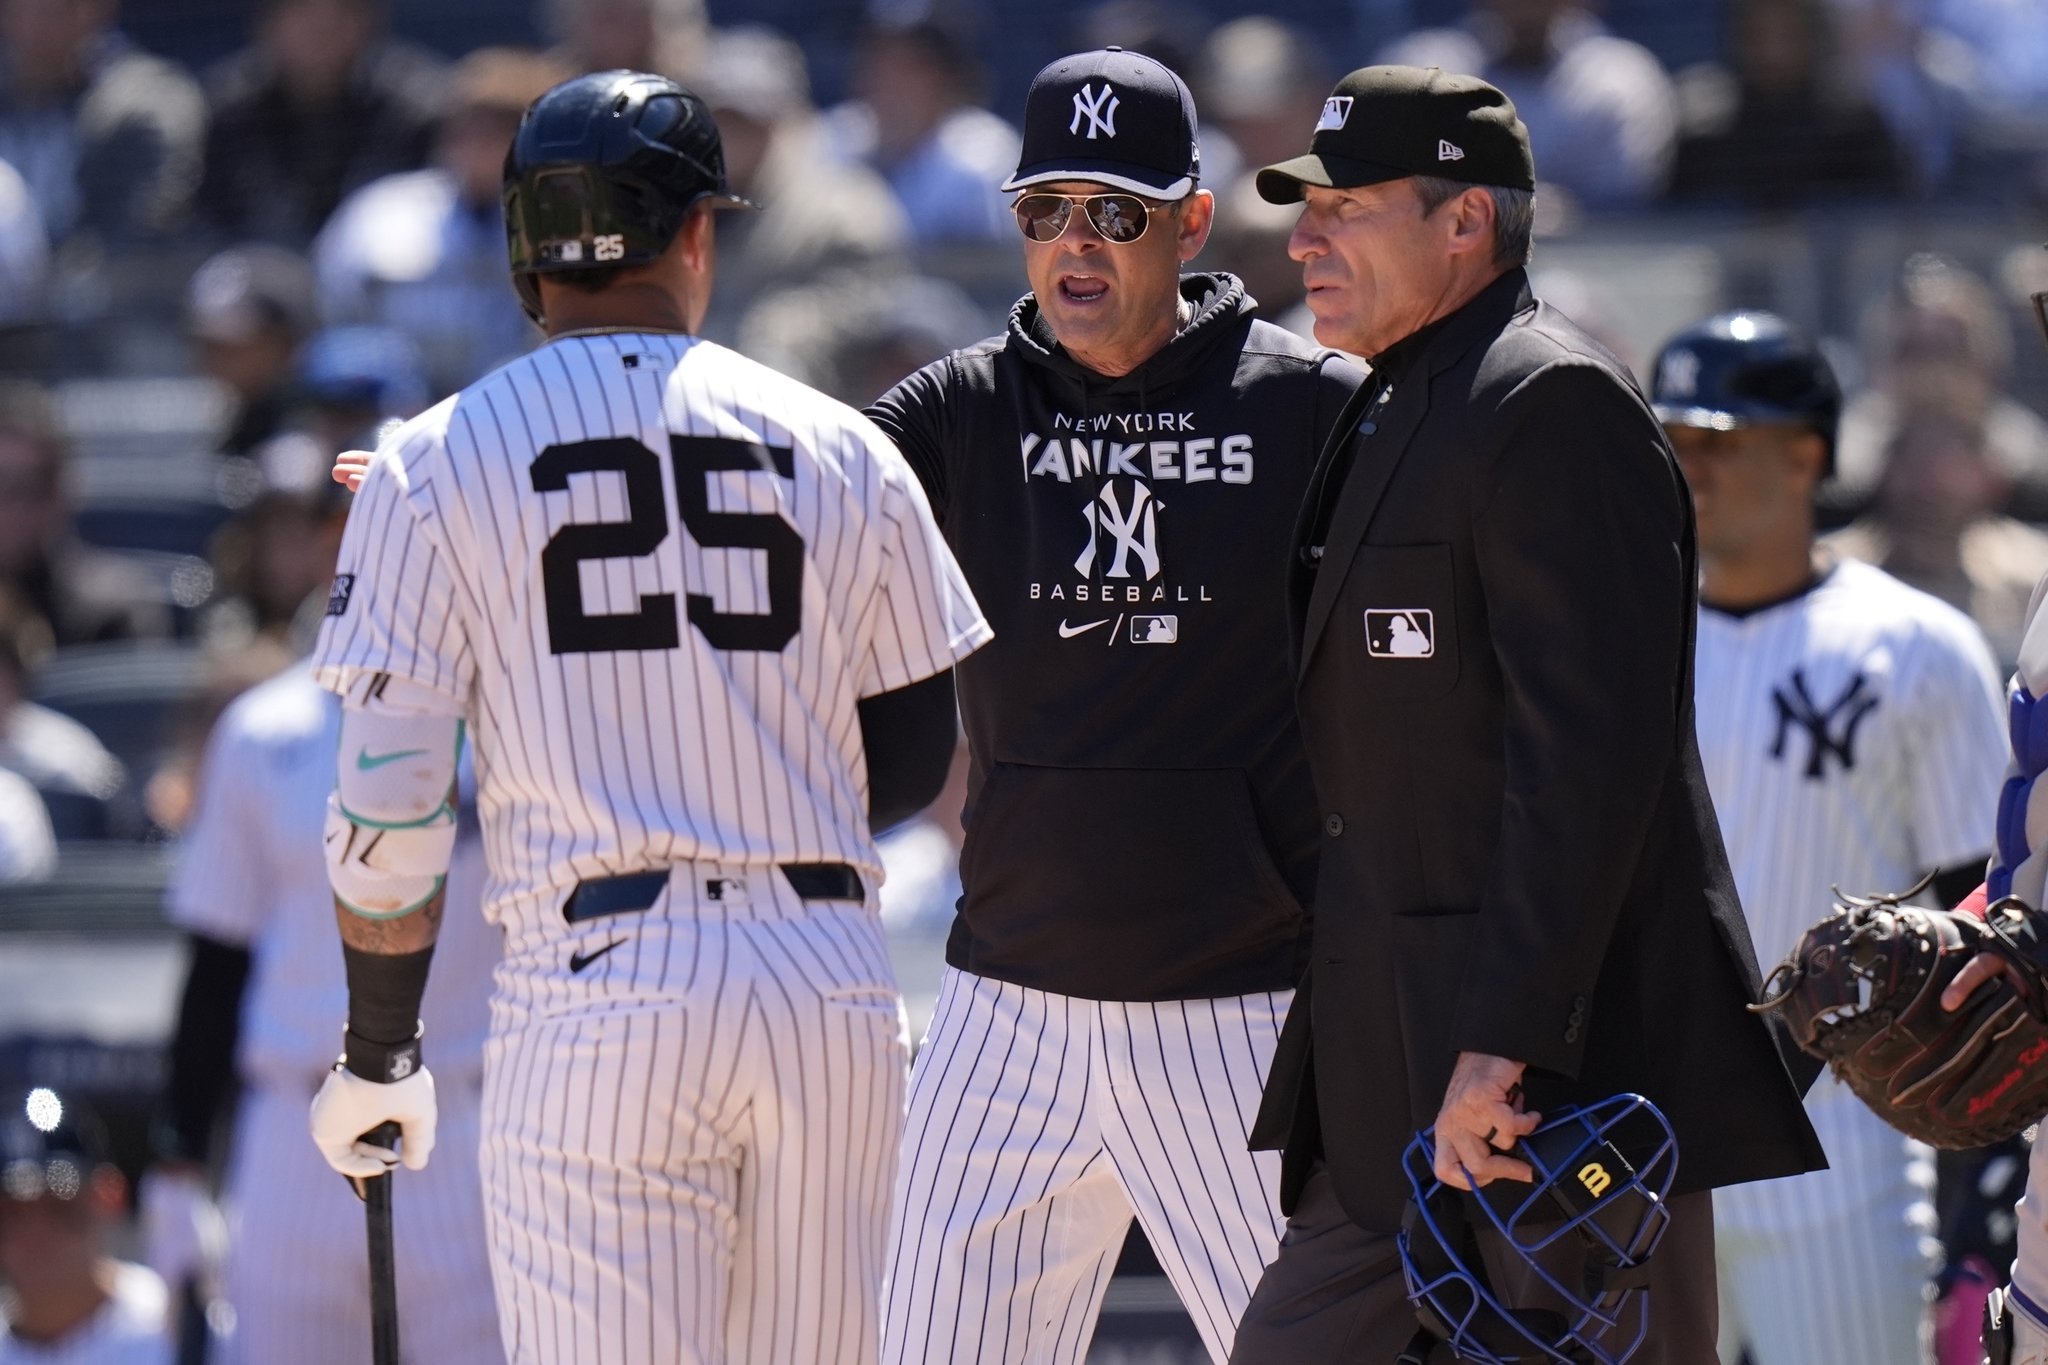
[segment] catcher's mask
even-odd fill
[[[1675,1175],[1679,1149],[1669,1124],[1649,1100],[1625,1093],[1594,1105],[1561,1109],[1512,1150],[1535,1171],[1534,1183],[1495,1180],[1473,1194],[1443,1184],[1433,1176],[1433,1129],[1417,1134],[1402,1159],[1413,1192],[1397,1242],[1409,1299],[1423,1325],[1397,1365],[1424,1365],[1442,1357],[1436,1347],[1446,1344],[1458,1359],[1489,1365],[1560,1361],[1568,1365],[1621,1365],[1639,1346],[1647,1329],[1648,1260],[1670,1221],[1666,1198]],[[1519,1256],[1565,1309],[1508,1307],[1496,1293],[1483,1262],[1476,1233],[1481,1221],[1498,1233],[1510,1255]],[[1537,1257],[1563,1238],[1582,1248],[1581,1272],[1570,1283],[1555,1277]]]

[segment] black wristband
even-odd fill
[[[401,1080],[419,1067],[420,1008],[433,951],[432,946],[407,954],[372,954],[344,944],[343,950],[349,993],[349,1014],[343,1063],[352,1073],[375,1082]]]
[[[413,1037],[397,1044],[382,1043],[362,1038],[351,1029],[345,1032],[345,1049],[340,1063],[351,1073],[366,1080],[381,1083],[391,1083],[404,1079],[420,1069],[423,1026],[418,1026]]]
[[[363,951],[344,944],[343,952],[349,997],[348,1027],[352,1033],[368,1041],[397,1045],[413,1037],[418,1027],[421,1006],[433,950],[431,946],[406,954],[382,954]]]

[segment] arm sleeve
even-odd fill
[[[941,525],[949,513],[949,484],[944,453],[946,446],[945,434],[946,397],[952,362],[950,356],[914,372],[876,400],[864,414],[877,425],[902,454],[924,491],[929,507]]]
[[[869,697],[858,702],[858,714],[867,761],[869,821],[872,832],[879,834],[916,814],[936,799],[945,783],[957,741],[957,712],[953,675],[949,669],[903,688]]]
[[[1950,629],[1922,637],[1919,664],[1908,694],[1910,723],[1902,728],[1910,745],[1912,827],[1917,866],[1923,869],[1950,869],[1977,859],[1989,849],[1996,819],[1998,798],[2010,755],[2003,704],[1990,651],[1975,626],[1959,618]]]
[[[351,510],[338,561],[339,569],[313,658],[314,678],[329,690],[345,694],[356,676],[382,672],[405,678],[463,703],[469,698],[476,662],[466,631],[462,596],[444,525],[433,513],[434,496],[400,460],[399,452],[387,447],[374,458]]]
[[[209,1154],[213,1125],[234,1072],[242,1001],[253,957],[247,948],[194,933],[190,937],[191,958],[170,1053],[162,1116],[164,1130],[158,1137],[158,1156],[203,1162]]]
[[[1495,656],[1503,677],[1505,788],[1498,847],[1461,989],[1451,1047],[1510,1058],[1564,1076],[1576,1075],[1586,1031],[1567,1027],[1578,999],[1590,996],[1676,750],[1692,612],[1682,483],[1655,421],[1625,388],[1601,369],[1562,362],[1530,376],[1502,405],[1509,428],[1488,500],[1473,522],[1477,562]]]
[[[860,619],[856,641],[862,663],[859,696],[866,697],[899,689],[948,669],[992,638],[990,629],[916,481],[898,474],[884,479],[873,525],[883,539],[881,575]]]

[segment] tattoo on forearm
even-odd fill
[[[445,888],[417,912],[391,919],[368,919],[349,910],[337,900],[335,910],[342,939],[345,944],[360,951],[379,954],[394,955],[416,952],[433,944],[437,939],[445,907]]]

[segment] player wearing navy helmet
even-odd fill
[[[505,204],[514,281],[551,340],[404,425],[370,459],[344,542],[314,676],[344,698],[338,787],[327,814],[328,857],[351,986],[345,1055],[315,1100],[311,1126],[330,1164],[346,1175],[381,1174],[395,1154],[355,1139],[384,1120],[400,1123],[405,1165],[425,1164],[437,1111],[416,1020],[440,913],[454,819],[448,796],[466,725],[477,747],[478,805],[490,874],[484,912],[506,932],[485,1062],[481,1167],[502,1335],[511,1362],[867,1364],[878,1354],[881,1267],[907,1063],[898,996],[875,908],[882,867],[870,834],[924,806],[941,788],[955,740],[951,666],[990,636],[908,465],[874,425],[851,410],[694,335],[710,299],[713,209],[737,205],[708,108],[681,85],[619,70],[565,82],[527,111],[506,163]]]
[[[1824,358],[1805,335],[1771,313],[1744,311],[1709,318],[1675,337],[1657,359],[1653,403],[1690,482],[1696,510],[1702,577],[1695,669],[1696,725],[1704,766],[1743,909],[1760,961],[1783,960],[1830,895],[1830,887],[1903,889],[1933,871],[1949,906],[1980,880],[2006,752],[1993,663],[1980,632],[1962,613],[1862,562],[1835,559],[1814,544],[1813,492],[1831,470],[1840,391]],[[1715,1190],[1715,1220],[1725,1356],[1744,1346],[1756,1365],[1916,1365],[1928,1275],[1915,1162],[1932,1163],[1826,1075],[1807,1094],[1807,1111],[1827,1150],[1829,1169]]]

